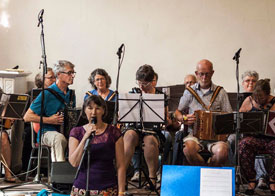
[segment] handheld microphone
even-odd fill
[[[92,140],[95,135],[95,131],[93,131],[86,141],[84,146],[84,150],[86,151],[89,145],[91,140]],[[92,117],[90,121],[91,124],[96,124],[97,122],[97,118],[96,117]]]
[[[235,54],[233,58],[233,60],[235,60],[239,58],[240,57],[240,53],[242,49],[241,47]]]
[[[91,120],[91,124],[96,124],[97,122],[97,118],[96,117],[92,117]]]
[[[119,48],[116,54],[117,54],[120,59],[121,57],[122,49],[124,46],[124,44],[122,44]]]

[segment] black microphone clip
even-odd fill
[[[39,13],[38,16],[38,20],[39,22],[37,26],[38,28],[40,25],[43,21],[43,18],[44,10],[43,8]]]
[[[233,58],[233,60],[238,60],[240,57],[240,53],[242,49],[241,47],[235,54]]]
[[[123,43],[119,48],[116,54],[118,55],[119,59],[121,59],[122,47],[123,49],[124,45]]]

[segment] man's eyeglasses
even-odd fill
[[[147,87],[148,86],[152,83],[150,82],[144,82],[136,81],[136,84],[139,86]]]
[[[208,77],[212,75],[212,72],[204,72],[206,73],[200,72],[196,72],[200,77],[204,77],[202,76]]]
[[[72,76],[70,75],[75,75],[77,73],[73,71],[68,71],[70,72],[59,72],[62,73]]]

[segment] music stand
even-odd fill
[[[230,104],[233,110],[233,111],[237,111],[237,105],[238,103],[240,107],[241,106],[243,102],[247,97],[252,95],[252,93],[250,92],[245,92],[239,93],[239,97],[239,99],[237,95],[238,93],[236,92],[230,92],[226,93],[228,94],[228,99],[229,97]]]
[[[2,94],[1,98],[1,102],[4,103],[3,106],[3,110],[1,114],[1,118],[6,119],[18,120],[22,120],[26,110],[28,101],[29,99],[29,95],[25,94]]]
[[[33,88],[31,92],[31,102],[33,102],[38,96],[40,94],[42,90],[41,88]]]
[[[269,111],[266,117],[265,134],[268,136],[275,137],[275,112],[273,111]]]
[[[158,123],[164,123],[165,121],[165,113],[164,100],[165,102],[164,94],[138,94],[126,93],[124,94],[120,94],[119,97],[119,106],[120,116],[118,120],[123,123],[140,122],[141,119],[143,121],[141,122]]]
[[[28,101],[29,99],[29,95],[25,94],[10,94],[0,93],[0,108],[1,120],[0,147],[0,151],[1,153],[2,139],[2,133],[4,125],[3,124],[3,119],[16,120],[22,120],[26,110]],[[1,155],[0,160],[2,160],[2,156]]]
[[[146,127],[144,125],[155,123],[165,123],[165,111],[164,100],[165,102],[164,94],[136,94],[127,93],[123,94],[120,94],[118,99],[119,103],[119,107],[120,115],[118,122],[125,123],[135,123],[140,122],[140,126],[138,129],[142,132],[139,135],[139,147],[142,151],[142,142]],[[154,184],[153,184],[148,175],[144,170],[141,165],[143,158],[142,153],[140,153],[139,162],[140,160],[139,177],[140,175],[139,184],[139,188],[143,187],[147,181],[151,188],[158,196],[159,194]],[[141,172],[143,173],[146,179],[143,185],[141,185]]]
[[[240,124],[240,133],[250,133],[252,134],[263,133],[264,125],[265,125],[264,114],[263,112],[240,112],[241,121]],[[230,134],[235,133],[237,113],[230,113],[226,114],[221,114],[213,116],[213,131],[217,134]]]

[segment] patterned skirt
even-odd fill
[[[118,194],[118,187],[116,186],[112,187],[111,187],[104,190],[89,190],[90,196],[117,196]],[[77,188],[74,186],[73,185],[70,196],[82,196],[86,194],[86,190],[85,189],[81,189]]]

